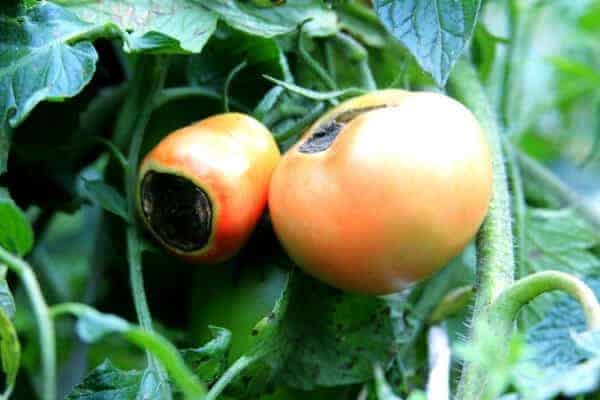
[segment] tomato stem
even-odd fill
[[[127,228],[127,246],[130,281],[137,316],[142,329],[153,332],[152,321],[144,289],[142,270],[142,245],[136,222],[137,172],[144,132],[149,120],[157,98],[163,87],[168,67],[169,59],[163,56],[141,58],[137,60],[135,77],[130,86],[130,93],[123,107],[122,112],[133,112],[134,118],[128,117],[119,120],[125,121],[122,129],[129,125],[131,129],[131,140],[129,148],[125,178],[125,185],[130,223]],[[168,386],[168,379],[166,373],[162,367],[154,358],[148,350],[147,352],[148,367],[155,371],[162,385]]]
[[[572,296],[581,304],[589,329],[600,329],[600,305],[597,300],[593,291],[581,280],[569,274],[558,271],[547,270],[532,274],[515,282],[498,297],[494,305],[494,312],[499,313],[499,318],[513,321],[522,307],[538,296],[549,291],[559,290],[567,293]]]
[[[505,137],[503,141],[503,146],[507,159],[507,165],[509,184],[512,197],[513,233],[515,242],[514,244],[515,262],[517,270],[517,276],[519,276],[519,271],[523,271],[524,267],[523,263],[526,252],[525,245],[526,247],[525,232],[526,204],[520,167],[516,158],[515,149],[511,147],[507,139]]]
[[[206,397],[206,400],[215,400],[230,383],[245,369],[263,356],[259,353],[254,353],[256,354],[243,355],[236,360],[219,379],[212,387]]]
[[[6,250],[0,247],[0,264],[4,264],[18,275],[21,280],[31,302],[33,311],[37,320],[40,343],[40,351],[42,362],[43,385],[41,395],[43,399],[52,400],[56,399],[56,346],[54,325],[50,315],[48,306],[45,300],[38,281],[30,265],[22,259],[13,255]]]
[[[174,381],[180,388],[185,395],[185,399],[199,399],[206,395],[206,388],[198,379],[196,375],[188,369],[184,361],[176,348],[167,340],[162,336],[156,333],[141,329],[116,316],[106,315],[113,317],[112,323],[114,324],[113,330],[121,333],[123,337],[133,344],[141,348],[151,351],[157,359],[159,359],[168,370]],[[50,308],[50,315],[55,319],[64,315],[72,315],[78,318],[83,318],[87,315],[98,313],[95,309],[85,304],[79,303],[68,302],[55,305]]]
[[[449,81],[450,88],[456,97],[461,101],[475,114],[487,135],[492,154],[494,175],[493,192],[488,214],[480,230],[477,240],[478,255],[476,296],[471,334],[471,340],[476,340],[479,321],[489,320],[493,303],[499,295],[514,282],[514,268],[513,237],[511,221],[510,199],[500,137],[500,128],[495,114],[487,98],[483,87],[473,66],[467,60],[461,59],[456,65]],[[465,362],[458,388],[458,399],[478,399],[485,388],[485,371],[470,362]],[[493,322],[499,341],[508,341],[513,326],[512,321],[498,320]]]

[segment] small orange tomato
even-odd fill
[[[270,132],[260,123],[247,115],[236,113],[227,113],[208,118],[169,134],[146,156],[140,167],[137,192],[139,212],[145,224],[155,237],[171,252],[188,261],[203,263],[218,263],[232,257],[246,242],[266,206],[270,179],[276,164],[280,158],[280,152]]]
[[[381,90],[346,101],[326,114],[310,127],[300,141],[286,153],[274,172],[270,187],[269,208],[275,231],[283,246],[295,262],[310,274],[340,289],[371,294],[391,293],[432,274],[460,252],[475,235],[486,214],[492,191],[492,167],[490,151],[483,131],[473,114],[458,102],[442,94],[396,90]]]

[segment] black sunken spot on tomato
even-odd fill
[[[186,178],[168,173],[162,173],[154,171],[148,171],[142,181],[140,192],[141,206],[144,217],[156,235],[168,245],[180,251],[189,252],[201,249],[207,244],[211,236],[212,218],[212,205],[205,191]]]
[[[348,110],[339,114],[333,120],[328,121],[317,127],[313,134],[303,143],[299,146],[299,151],[303,153],[317,153],[328,149],[336,138],[345,125],[360,115],[367,112],[387,107],[387,105],[379,105],[374,106]]]

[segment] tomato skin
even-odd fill
[[[394,292],[435,272],[461,251],[476,233],[486,214],[492,191],[492,165],[490,151],[483,131],[473,114],[459,103],[441,94],[395,90],[382,90],[346,101],[327,113],[310,128],[299,142],[285,154],[274,172],[269,192],[269,209],[275,231],[283,246],[295,262],[310,274],[335,287],[345,290],[370,294],[384,294]],[[301,152],[301,147],[318,128],[349,111],[362,108],[366,111],[344,124],[328,149],[312,153]]]
[[[280,157],[280,152],[270,132],[259,122],[247,115],[236,113],[225,113],[208,118],[178,130],[168,135],[153,149],[147,154],[140,167],[137,192],[139,213],[148,228],[167,250],[187,261],[199,263],[217,263],[227,260],[237,253],[247,240],[267,205],[268,187],[272,173]],[[183,177],[202,189],[210,201],[212,214],[209,237],[205,246],[191,251],[184,251],[169,244],[155,231],[142,210],[141,189],[144,176],[151,171]]]

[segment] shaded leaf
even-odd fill
[[[22,256],[28,253],[31,249],[33,245],[33,231],[27,217],[13,201],[6,189],[0,187],[0,245],[9,251],[18,255]]]
[[[12,18],[0,15],[0,173],[5,172],[9,135],[9,126],[16,127],[41,100],[59,100],[77,95],[93,76],[98,56],[92,44],[87,41],[71,44],[77,38],[84,37],[96,27],[81,21],[72,14],[53,4],[45,2],[28,10],[24,17]]]
[[[304,21],[311,19],[305,26],[305,32],[313,36],[325,36],[334,33],[337,29],[337,20],[334,12],[326,8],[323,2],[316,0],[286,0],[285,4],[277,7],[263,8],[252,4],[231,0],[206,0],[201,3],[216,13],[228,24],[234,28],[253,35],[271,37],[284,34],[293,31]]]
[[[529,208],[526,214],[526,225],[524,251],[524,263],[519,269],[519,276],[525,276],[532,273],[547,270],[558,270],[582,277],[595,273],[600,267],[600,259],[591,250],[600,243],[600,236],[581,218],[576,213],[569,209],[557,210],[533,209]],[[547,293],[540,297],[524,308],[519,320],[524,328],[538,323],[547,310],[557,298],[558,293]]]
[[[82,383],[76,386],[66,398],[66,400],[103,400],[107,399],[116,400],[133,400],[137,398],[138,393],[143,372],[139,371],[123,371],[113,366],[111,362],[107,359],[87,376]]]
[[[213,326],[208,326],[214,338],[209,342],[198,348],[184,349],[180,350],[182,356],[187,365],[191,368],[200,379],[210,385],[215,382],[218,377],[222,375],[226,368],[227,364],[231,339],[231,332],[226,329]]]
[[[580,303],[562,293],[560,298],[546,314],[543,320],[528,331],[526,337],[527,342],[530,353],[516,370],[517,380],[521,386],[527,388],[535,394],[535,398],[544,399],[549,399],[562,394],[570,396],[592,392],[600,386],[600,350],[598,336],[598,332],[585,332],[585,322]],[[594,278],[586,281],[598,298],[600,294],[600,280]]]
[[[60,0],[62,5],[75,13],[84,21],[98,25],[111,24],[118,26],[120,30],[130,32],[125,35],[125,47],[127,51],[153,51],[176,52],[189,52],[196,53],[201,51],[204,45],[216,29],[217,16],[197,2],[189,0],[150,1],[146,0],[131,0],[126,2],[115,0],[89,0],[83,2],[79,0]]]
[[[92,181],[85,181],[86,188],[92,195],[102,208],[116,215],[121,217],[125,220],[128,220],[126,201],[122,195],[113,187],[100,180],[94,180]]]
[[[11,319],[14,317],[16,310],[14,299],[9,287],[6,279],[7,267],[0,264],[0,309],[2,309],[8,318]]]
[[[9,317],[2,307],[0,310],[0,349],[2,368],[6,377],[6,388],[2,397],[8,399],[14,388],[20,364],[21,352],[20,345],[16,331]]]
[[[99,312],[92,308],[86,308],[85,312],[82,312],[77,321],[76,330],[80,338],[85,342],[92,343],[100,339],[108,334],[117,333],[124,333],[131,329],[129,323],[121,318],[111,314],[104,314]]]

